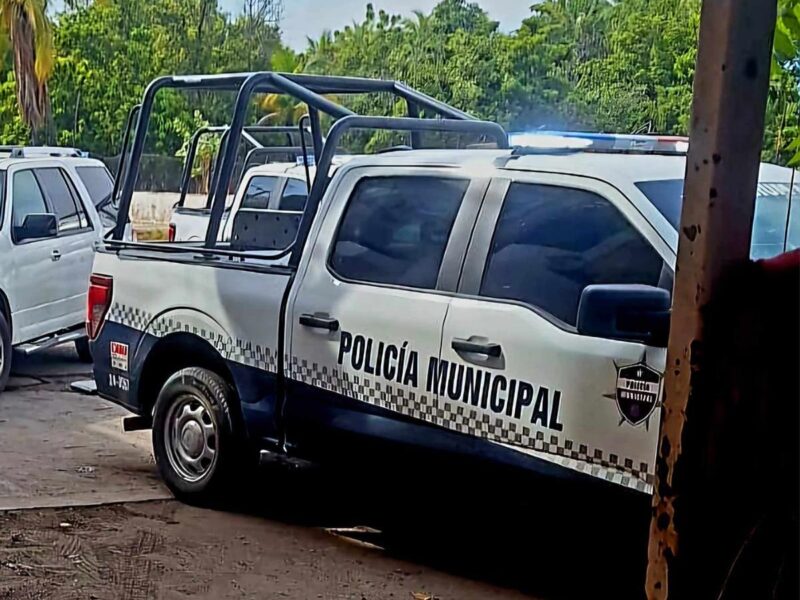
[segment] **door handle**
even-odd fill
[[[483,354],[492,358],[499,358],[502,354],[502,347],[500,344],[489,342],[474,342],[466,339],[454,338],[451,345],[454,351],[478,354]]]
[[[51,260],[54,262],[58,262],[61,258],[61,254],[59,250],[55,249],[51,251]]]
[[[338,331],[339,327],[339,323],[337,319],[331,317],[319,316],[308,314],[302,314],[299,318],[300,325],[312,328],[323,329],[333,332]]]

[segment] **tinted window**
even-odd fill
[[[294,179],[287,179],[287,183],[280,200],[279,209],[289,211],[304,211],[308,193],[306,181]]]
[[[98,166],[96,167],[77,167],[76,171],[82,182],[86,188],[93,203],[96,207],[100,202],[109,198],[113,190],[113,180],[105,167]]]
[[[663,263],[657,253],[609,201],[591,192],[561,187],[520,184],[513,184],[506,198],[495,233],[481,289],[481,295],[495,298],[517,300],[542,309],[571,326],[576,323],[578,303],[583,290],[591,284],[632,283],[658,285]]]
[[[36,169],[36,175],[49,201],[58,220],[59,234],[73,232],[89,226],[88,219],[82,205],[76,196],[71,185],[69,185],[62,170],[56,168]]]
[[[255,176],[251,179],[245,194],[241,207],[248,209],[265,209],[269,208],[269,202],[272,194],[277,186],[278,178],[276,177]]]
[[[462,199],[468,186],[468,181],[427,177],[388,177],[362,180],[356,187],[341,222],[331,259],[331,269],[344,278],[361,281],[425,288],[435,287],[445,248]]]
[[[800,198],[800,184],[796,183],[791,187],[787,182],[758,182],[752,235],[751,258],[755,259],[766,258],[800,247],[800,211],[798,211],[798,198]],[[678,179],[637,182],[637,186],[676,230],[679,226],[683,200],[683,179]]]
[[[14,227],[22,227],[26,216],[30,214],[41,214],[49,212],[41,189],[31,170],[22,170],[15,173],[13,177],[12,202],[12,219]]]

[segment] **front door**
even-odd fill
[[[59,300],[60,288],[64,283],[57,273],[57,263],[61,257],[60,249],[61,241],[56,237],[22,240],[15,231],[24,224],[27,215],[51,212],[41,187],[32,169],[9,169],[9,197],[11,201],[11,226],[10,231],[12,243],[13,285],[8,291],[12,312],[14,334],[13,339],[14,344],[31,340],[52,332],[53,306]]]
[[[560,466],[643,491],[649,491],[653,476],[660,411],[661,380],[666,350],[637,343],[581,336],[576,329],[578,307],[583,289],[592,284],[627,284],[668,285],[669,272],[664,263],[669,249],[620,193],[595,181],[543,175],[512,181],[493,181],[466,261],[459,296],[451,302],[442,337],[442,371],[449,376],[439,391],[446,414],[462,414],[461,424],[467,432]]]
[[[288,332],[291,340],[288,375],[291,391],[286,411],[290,444],[309,446],[328,445],[323,450],[338,447],[343,434],[404,444],[422,445],[435,442],[435,435],[420,435],[420,425],[439,424],[438,393],[425,388],[429,364],[438,360],[445,314],[455,288],[468,239],[488,182],[470,179],[465,172],[423,168],[397,176],[392,168],[376,171],[353,170],[343,177],[333,195],[334,201],[319,218],[317,238],[298,274],[301,280],[292,295]]]

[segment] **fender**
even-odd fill
[[[175,307],[167,310],[149,319],[143,331],[146,335],[141,337],[134,353],[138,355],[147,334],[161,338],[173,333],[187,333],[195,335],[209,343],[226,360],[233,360],[233,349],[236,345],[233,338],[221,324],[209,315],[193,308],[187,307]]]

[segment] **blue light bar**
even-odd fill
[[[644,153],[678,155],[685,155],[688,150],[689,138],[677,136],[634,135],[560,131],[538,130],[531,132],[516,132],[509,135],[510,143],[525,153],[546,153],[556,151],[571,151],[625,153]]]

